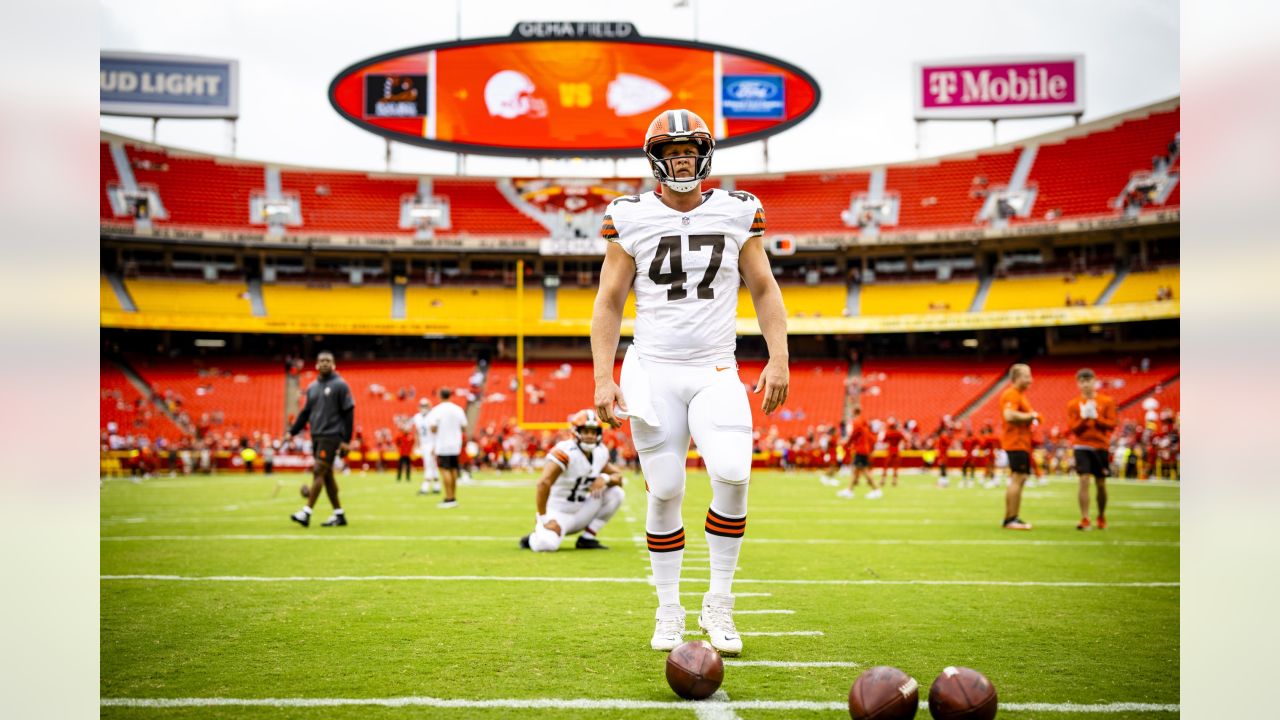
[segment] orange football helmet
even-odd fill
[[[647,131],[643,148],[655,178],[663,184],[678,192],[688,192],[696,188],[699,182],[709,176],[715,140],[707,124],[695,113],[686,109],[676,109],[662,112],[651,123]],[[695,143],[700,151],[697,157],[695,175],[691,178],[678,179],[671,174],[667,163],[661,156],[661,146],[674,141],[689,141]]]
[[[602,426],[596,412],[592,409],[585,409],[573,414],[569,420],[575,438],[584,450],[593,450],[602,438]],[[583,430],[595,430],[595,438],[594,442],[587,442],[582,439]]]

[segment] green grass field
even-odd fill
[[[847,690],[861,668],[888,663],[919,679],[922,701],[933,678],[948,664],[981,669],[998,688],[1002,717],[1174,717],[1179,699],[1179,488],[1166,485],[1112,483],[1107,532],[1077,532],[1074,479],[1063,478],[1026,491],[1022,516],[1037,525],[1029,534],[1000,530],[1003,490],[935,488],[931,477],[907,476],[880,501],[842,500],[810,474],[761,472],[753,477],[748,528],[735,587],[745,651],[727,666],[721,704],[681,702],[664,683],[664,655],[648,649],[655,603],[643,542],[644,496],[638,473],[629,475],[627,503],[600,537],[611,550],[533,555],[516,547],[534,519],[532,476],[483,474],[476,485],[460,487],[461,507],[445,511],[388,473],[341,476],[348,528],[318,527],[330,510],[322,497],[309,530],[292,524],[286,516],[300,506],[297,475],[242,475],[105,483],[101,503],[101,690],[103,718],[258,718],[730,718],[843,717]],[[684,511],[689,538],[682,589],[687,610],[697,609],[708,575],[702,524],[710,494],[705,474],[691,471]],[[261,705],[238,702],[213,708],[189,702],[171,708],[153,701],[173,698],[271,700]],[[784,665],[823,662],[857,666]],[[753,636],[753,632],[808,634]]]

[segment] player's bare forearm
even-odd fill
[[[613,367],[617,352],[621,321],[625,302],[635,276],[635,261],[617,243],[611,242],[606,248],[606,256],[602,265],[600,283],[593,309],[591,328],[591,341],[595,382],[594,401],[597,414],[603,422],[614,428],[621,426],[621,421],[615,416],[614,405],[626,410],[625,399],[613,379]]]
[[[547,510],[547,503],[552,485],[559,474],[559,468],[554,463],[548,462],[536,487],[535,506],[538,517],[545,515]]]
[[[786,312],[781,292],[773,275],[760,236],[749,239],[743,246],[739,261],[740,273],[751,295],[761,330],[769,350],[769,361],[756,384],[754,392],[764,392],[761,408],[767,415],[785,403],[789,390],[789,352],[787,342]]]
[[[601,296],[597,296],[591,324],[591,344],[593,360],[593,371],[596,382],[612,379],[614,364],[620,336],[621,308],[613,309],[601,300]]]

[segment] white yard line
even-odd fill
[[[345,540],[368,541],[444,541],[515,542],[519,537],[499,536],[450,535],[354,535],[333,533],[321,534],[295,532],[291,534],[132,535],[101,536],[101,542],[168,541],[338,541]],[[1094,541],[1046,540],[949,539],[944,540],[881,539],[765,538],[752,537],[750,542],[762,544],[831,545],[855,545],[970,546],[1134,546],[1179,547],[1180,541],[1153,541],[1107,540]],[[645,544],[642,536],[634,534],[630,538],[610,537],[612,541]],[[685,558],[693,560],[709,559],[709,553],[686,551]]]
[[[734,711],[731,699],[723,689],[719,689],[704,701],[691,703],[695,713],[695,717],[699,720],[742,720]]]
[[[763,615],[767,614],[784,615],[790,615],[795,614],[795,610],[781,609],[760,609],[746,610],[736,609],[733,611],[734,615]],[[701,610],[687,610],[686,615],[695,615],[700,614]]]
[[[614,710],[694,710],[700,718],[726,718],[732,716],[710,713],[743,710],[816,711],[847,711],[847,702],[799,700],[720,700],[716,694],[711,699],[698,702],[609,699],[527,698],[505,699],[453,699],[426,697],[354,698],[230,698],[220,697],[198,698],[100,698],[100,707],[160,708],[262,707],[293,708],[369,706],[399,708],[408,707],[456,708]],[[1079,713],[1107,714],[1145,712],[1180,713],[1180,705],[1136,702],[1117,702],[1098,704],[1058,703],[1024,703],[1002,702],[999,709],[1014,712]],[[927,702],[921,701],[920,708],[927,709]]]
[[[733,592],[734,598],[751,597],[770,597],[774,594],[767,592]],[[700,597],[706,594],[702,591],[683,591],[679,594],[683,596],[696,596]]]
[[[822,667],[851,668],[861,667],[859,663],[843,661],[773,661],[765,660],[749,661],[726,659],[722,661],[726,666],[747,667],[794,668],[818,668]]]
[[[450,582],[487,581],[512,582],[585,583],[650,583],[649,578],[633,577],[599,577],[503,576],[469,575],[439,576],[435,575],[305,576],[195,576],[160,574],[100,574],[101,581],[123,581],[128,580],[194,582],[376,582],[399,581]],[[961,580],[877,580],[736,579],[735,584],[820,585],[854,586],[865,585],[977,586],[1041,587],[1167,588],[1179,588],[1180,582],[1007,581]],[[707,578],[685,578],[690,581],[707,582]]]
[[[799,630],[797,631],[740,631],[738,634],[744,637],[781,637],[804,636],[823,636],[824,632],[816,630]],[[684,635],[699,635],[703,634],[701,630],[697,629],[685,629]]]

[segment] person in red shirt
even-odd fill
[[[1004,528],[1012,530],[1031,530],[1033,525],[1022,520],[1019,515],[1023,487],[1030,472],[1031,438],[1031,424],[1040,418],[1030,404],[1025,393],[1032,383],[1032,374],[1029,365],[1019,363],[1012,366],[1009,373],[1010,385],[1001,395],[999,400],[1003,421],[1001,447],[1007,453],[1011,480],[1006,490]]]
[[[885,463],[882,467],[881,486],[885,485],[887,476],[892,468],[892,483],[895,488],[898,484],[898,471],[901,461],[900,452],[905,436],[900,430],[897,422],[894,418],[890,417],[887,424],[887,428],[882,435],[882,440],[886,445],[887,455]]]
[[[411,457],[415,446],[416,440],[414,433],[410,431],[410,426],[406,425],[401,427],[395,439],[396,446],[399,456],[396,474],[396,482],[400,481],[402,473],[406,482],[412,482],[412,468]]]
[[[981,438],[973,433],[971,428],[962,442],[962,448],[965,453],[962,468],[962,478],[966,480],[966,487],[973,487],[976,479],[976,473],[978,458],[978,453],[981,448]]]
[[[938,486],[944,488],[948,486],[947,469],[948,457],[953,439],[953,430],[952,425],[948,420],[944,419],[937,436],[935,446],[937,456],[936,463],[940,473]]]
[[[1081,394],[1067,403],[1068,428],[1074,439],[1074,455],[1079,484],[1078,500],[1081,516],[1077,529],[1084,531],[1091,529],[1089,514],[1091,481],[1095,484],[1098,510],[1096,527],[1101,530],[1106,528],[1105,512],[1107,501],[1106,479],[1110,468],[1109,449],[1111,435],[1117,424],[1117,410],[1115,400],[1096,391],[1097,381],[1093,369],[1083,368],[1076,373],[1076,380]]]
[[[999,437],[995,435],[992,426],[988,424],[983,427],[979,440],[978,448],[981,452],[985,480],[984,485],[988,488],[995,487],[996,481],[995,477],[996,455],[1001,446]]]
[[[875,435],[862,415],[861,407],[855,407],[853,420],[848,441],[848,449],[853,458],[853,472],[850,485],[837,493],[839,497],[848,498],[854,498],[854,490],[860,477],[865,477],[872,490],[867,494],[866,499],[877,499],[882,496],[882,492],[869,471],[871,453],[874,446]]]

